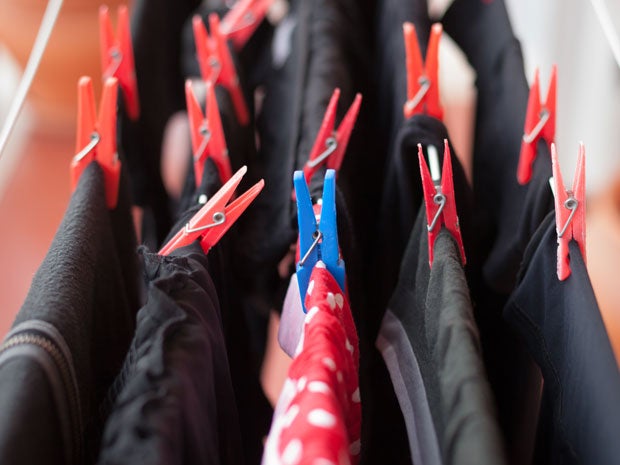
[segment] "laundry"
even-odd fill
[[[285,465],[419,465],[615,463],[620,452],[615,437],[620,428],[620,373],[587,268],[585,146],[581,143],[574,183],[564,183],[561,169],[571,149],[557,146],[555,126],[561,111],[562,70],[554,67],[548,84],[532,73],[532,86],[504,1],[453,0],[442,14],[425,0],[289,0],[187,1],[155,0],[99,12],[102,89],[96,76],[78,80],[77,135],[66,184],[71,198],[47,255],[31,283],[30,291],[0,349],[0,462],[20,465],[34,463]],[[475,72],[477,99],[471,148],[447,98],[451,62],[443,55],[449,39]]]

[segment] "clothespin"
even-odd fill
[[[101,6],[99,10],[100,43],[103,77],[104,81],[111,77],[117,78],[123,93],[127,113],[130,119],[135,121],[139,117],[140,111],[133,50],[128,10],[126,6],[122,5],[118,7],[118,23],[117,28],[118,36],[115,36],[111,23],[107,6]]]
[[[206,117],[202,110],[193,91],[191,80],[187,80],[185,87],[186,100],[190,126],[190,130],[193,152],[195,180],[196,186],[200,186],[203,177],[205,162],[210,156],[218,170],[221,182],[225,183],[232,177],[232,171],[218,106],[213,85],[210,81],[206,83]]]
[[[217,14],[210,14],[209,19],[210,37],[200,16],[196,15],[193,19],[193,28],[198,60],[202,77],[206,81],[211,82],[215,85],[219,84],[226,88],[231,97],[237,118],[240,124],[244,126],[249,123],[249,114],[236,70],[225,37],[222,32]]]
[[[555,207],[557,239],[558,244],[557,257],[557,275],[560,281],[567,279],[571,273],[569,262],[569,243],[572,238],[578,243],[585,263],[586,259],[586,235],[585,212],[585,148],[582,142],[580,146],[576,170],[571,191],[566,191],[562,176],[555,145],[553,142],[551,149],[553,176],[553,185]]]
[[[336,88],[333,93],[317,136],[308,161],[304,167],[304,174],[308,183],[321,165],[326,164],[327,168],[338,171],[342,163],[351,134],[359,113],[362,98],[361,94],[357,94],[354,101],[344,117],[341,123],[336,131],[334,131],[337,106],[340,95],[340,89]]]
[[[520,154],[517,175],[518,182],[523,185],[528,183],[531,179],[534,160],[536,156],[538,142],[541,138],[549,144],[553,143],[555,138],[556,120],[557,67],[554,65],[552,69],[551,77],[546,99],[543,104],[540,98],[540,93],[539,70],[536,70],[534,80],[530,90],[523,137]]]
[[[240,51],[245,45],[261,23],[274,0],[239,0],[233,7],[223,18],[221,24],[221,30],[232,43],[236,51]]]
[[[434,257],[434,245],[442,225],[451,233],[458,245],[463,266],[467,263],[457,213],[454,190],[451,157],[448,141],[444,139],[444,148],[443,171],[439,174],[439,164],[437,150],[434,146],[428,146],[427,150],[431,169],[430,174],[422,149],[422,145],[418,143],[418,153],[427,218],[431,224],[427,224],[429,253],[429,265],[432,269]]]
[[[206,254],[214,246],[236,221],[252,202],[264,187],[264,183],[262,179],[247,191],[228,204],[236,189],[247,171],[245,166],[234,174],[231,178],[190,220],[159,252],[160,255],[168,255],[174,250],[190,244],[200,238],[203,250]]]
[[[405,119],[409,118],[415,114],[423,113],[438,119],[443,120],[443,110],[440,103],[438,69],[439,61],[438,56],[439,44],[443,29],[441,24],[437,23],[432,26],[426,54],[426,61],[423,62],[414,24],[406,22],[403,26],[406,57],[407,79],[407,100],[403,108]]]
[[[118,87],[118,79],[109,77],[105,82],[101,100],[98,119],[96,113],[94,92],[91,77],[83,77],[79,79],[78,90],[78,111],[76,145],[76,154],[72,160],[70,169],[72,186],[72,192],[76,188],[79,179],[84,169],[91,161],[96,160],[101,167],[104,173],[106,197],[106,204],[109,209],[114,209],[117,203],[121,165],[117,152],[116,115]]]
[[[304,302],[313,268],[319,260],[323,261],[328,271],[332,274],[342,290],[345,290],[345,263],[340,257],[336,216],[336,209],[335,170],[330,169],[326,172],[323,189],[323,195],[321,203],[313,207],[307,183],[302,171],[294,171],[294,183],[298,212],[299,239],[298,256],[296,271],[303,308],[307,313]],[[317,218],[321,221],[317,226]]]

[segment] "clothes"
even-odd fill
[[[260,323],[245,301],[243,289],[243,276],[247,266],[243,259],[243,247],[246,233],[237,222],[209,253],[209,272],[217,290],[220,303],[222,323],[236,403],[238,407],[245,463],[258,463],[262,454],[264,438],[269,430],[273,410],[264,393],[259,380],[259,372],[262,359],[262,352],[260,345]],[[188,173],[186,185],[180,204],[185,210],[179,210],[180,219],[172,229],[170,237],[183,227],[202,205],[198,203],[199,196],[206,195],[209,199],[218,191],[222,184],[216,167],[211,159],[207,159],[201,186],[196,190],[193,170]],[[230,105],[222,108],[233,109]],[[224,103],[231,101],[223,99]]]
[[[302,339],[277,404],[271,429],[266,443],[263,464],[358,463],[360,450],[361,402],[358,381],[359,359],[358,338],[347,298],[322,262],[318,262],[312,273],[305,304],[308,309],[305,320]]]
[[[445,30],[464,52],[477,74],[476,86],[478,93],[473,160],[473,181],[476,234],[470,244],[476,251],[480,265],[468,266],[468,276],[483,348],[485,364],[497,403],[498,412],[512,463],[530,463],[532,436],[535,425],[540,380],[530,376],[534,366],[523,346],[501,317],[501,312],[510,293],[515,286],[517,273],[528,242],[548,212],[553,210],[553,198],[548,182],[552,174],[549,150],[544,141],[539,142],[531,181],[525,186],[518,185],[516,177],[529,91],[525,77],[520,45],[513,33],[503,0],[484,2],[476,0],[455,0],[442,19]]]
[[[113,392],[118,392],[114,407],[106,426],[99,464],[143,463],[182,464],[203,463],[242,464],[243,450],[218,301],[216,290],[207,270],[207,259],[197,241],[191,245],[174,251],[170,256],[164,257],[141,250],[146,276],[149,282],[147,304],[139,311],[136,333],[121,373],[115,384]]]
[[[620,447],[617,436],[620,426],[620,375],[591,286],[583,258],[577,242],[569,242],[571,276],[564,282],[559,281],[556,274],[557,254],[557,238],[554,213],[548,216],[532,239],[525,255],[517,286],[506,306],[503,315],[523,340],[539,366],[544,380],[544,396],[539,422],[538,442],[535,463],[561,464],[582,463],[609,464],[618,462]]]
[[[456,243],[444,228],[435,242],[433,267],[429,270],[427,220],[423,208],[419,214],[404,257],[398,284],[383,321],[377,344],[385,359],[407,424],[412,464],[498,464],[505,463],[502,439],[495,417],[494,402],[486,377],[481,355],[480,343],[466,280]]]
[[[200,0],[184,0],[180,2],[171,2],[167,0],[141,0],[136,2],[132,14],[131,27],[139,101],[141,112],[138,121],[132,122],[122,111],[119,115],[121,129],[119,147],[127,162],[126,167],[130,175],[134,203],[146,209],[142,235],[154,248],[162,243],[172,224],[167,194],[164,187],[160,171],[160,162],[164,129],[171,115],[185,108],[183,76],[180,69],[181,51],[181,31],[186,18],[200,4]]]
[[[0,349],[0,407],[3,413],[0,417],[0,462],[16,464],[46,463],[73,464],[92,462],[98,450],[101,431],[105,417],[100,417],[98,409],[121,366],[135,327],[135,313],[140,305],[135,240],[125,183],[121,181],[118,205],[112,212],[106,209],[103,173],[98,164],[93,161],[83,172],[50,249],[34,278],[27,297],[17,316],[12,329]]]

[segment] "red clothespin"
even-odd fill
[[[585,149],[583,143],[580,144],[577,166],[573,182],[572,191],[567,191],[564,184],[554,142],[551,146],[556,222],[556,229],[558,237],[557,266],[557,275],[560,281],[567,279],[571,273],[569,262],[569,243],[572,238],[577,242],[580,248],[584,262],[586,262],[586,234],[585,211]]]
[[[316,138],[307,163],[304,167],[304,176],[308,183],[321,165],[326,164],[327,168],[338,171],[342,163],[351,134],[359,113],[362,98],[361,94],[357,94],[353,102],[336,131],[334,131],[337,106],[340,95],[340,89],[336,88],[334,91],[328,106],[318,134]]]
[[[443,171],[439,174],[439,163],[436,148],[432,146],[427,147],[431,169],[430,173],[423,154],[422,145],[418,143],[418,153],[427,218],[431,223],[427,225],[428,235],[429,257],[429,266],[432,267],[434,256],[434,244],[443,224],[458,244],[463,266],[467,263],[457,213],[454,191],[452,165],[448,140],[444,140],[444,148]]]
[[[101,6],[99,10],[100,40],[101,57],[104,82],[110,77],[117,78],[122,90],[128,117],[134,121],[139,117],[140,111],[133,50],[130,28],[129,15],[127,7],[123,5],[118,7],[118,37],[115,36],[111,23],[107,6]]]
[[[193,28],[198,60],[202,77],[206,81],[210,81],[215,85],[219,84],[226,88],[231,97],[237,118],[240,124],[244,126],[249,123],[249,114],[236,70],[225,38],[221,31],[218,14],[210,14],[209,19],[210,37],[200,16],[196,15],[193,19]]]
[[[523,185],[528,183],[531,179],[534,160],[536,156],[538,142],[541,138],[549,144],[554,143],[556,124],[556,104],[557,82],[557,68],[554,64],[552,71],[546,100],[543,104],[540,99],[540,93],[539,70],[537,69],[535,73],[534,81],[530,90],[523,137],[520,154],[517,175],[518,182]]]
[[[261,191],[265,183],[262,179],[247,191],[228,205],[228,202],[247,171],[247,167],[244,166],[207,202],[175,236],[159,251],[159,255],[169,255],[173,250],[190,244],[200,238],[203,250],[206,254],[214,246],[236,221]]]
[[[91,161],[96,160],[101,167],[104,173],[106,197],[106,204],[109,209],[114,209],[117,203],[121,165],[117,151],[116,122],[116,114],[118,87],[118,79],[109,77],[105,82],[97,119],[93,85],[90,77],[83,77],[79,79],[78,90],[78,112],[76,146],[76,154],[72,160],[70,169],[72,186],[72,192],[76,188],[79,179],[84,169]]]
[[[218,170],[221,182],[225,183],[232,177],[232,171],[218,106],[213,85],[210,81],[206,83],[206,117],[202,110],[193,91],[191,80],[187,80],[185,87],[186,100],[190,126],[190,130],[194,159],[194,167],[196,186],[200,186],[203,177],[205,162],[210,156]]]
[[[423,60],[414,25],[407,22],[403,26],[406,57],[407,79],[407,100],[403,108],[405,118],[409,118],[415,114],[423,113],[438,119],[443,120],[443,110],[440,104],[438,70],[439,60],[438,56],[439,44],[443,29],[441,24],[437,23],[432,26],[428,43],[425,64]]]
[[[223,18],[221,24],[221,30],[232,43],[236,51],[240,51],[245,45],[250,38],[261,23],[265,16],[269,7],[273,4],[274,0],[239,0],[233,7]]]

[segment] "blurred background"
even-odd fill
[[[620,261],[620,156],[616,135],[620,127],[620,68],[593,6],[594,1],[606,6],[613,29],[620,30],[620,2],[613,0],[506,0],[517,36],[521,39],[530,81],[537,65],[541,71],[541,87],[546,91],[552,63],[558,63],[558,95],[557,143],[566,182],[572,181],[579,141],[585,142],[587,154],[588,210],[588,265],[596,295],[609,331],[620,335],[620,287],[616,283],[616,268]],[[96,96],[100,93],[100,67],[97,11],[101,0],[65,0],[60,15],[26,103],[8,147],[0,161],[0,337],[6,333],[27,292],[33,275],[45,255],[69,199],[69,161],[74,154],[77,83],[79,76],[88,75],[94,78]],[[42,0],[1,0],[0,8],[0,126],[4,121],[9,105],[34,41],[45,7]],[[467,167],[471,152],[475,98],[475,76],[449,38],[444,36],[441,46],[441,89],[447,124],[456,147]],[[431,0],[429,7],[434,14],[441,14],[451,0]],[[108,0],[107,4],[113,12],[121,2]]]

